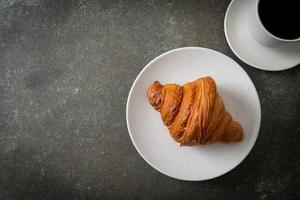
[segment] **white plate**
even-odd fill
[[[209,49],[197,47],[186,47],[167,52],[159,56],[149,63],[140,73],[134,82],[128,97],[126,115],[128,130],[133,143],[140,155],[154,168],[164,174],[177,179],[196,181],[210,179],[221,175],[229,171],[239,164],[247,155],[252,148],[256,140],[259,130],[261,118],[260,102],[255,88],[251,80],[244,70],[235,62],[231,59],[223,54]],[[227,144],[218,143],[213,145],[186,147],[182,147],[172,139],[160,118],[160,113],[154,110],[147,100],[146,93],[148,87],[153,81],[157,80],[163,83],[176,83],[181,84],[208,75],[212,76],[216,81],[219,94],[222,96],[226,107],[237,121],[239,121],[244,131],[244,138],[242,142]]]
[[[228,43],[230,47],[237,57],[238,57],[247,64],[257,68],[265,70],[272,71],[284,70],[295,66],[300,63],[300,43],[291,45],[285,48],[271,48],[264,46],[256,41],[252,36],[248,28],[248,18],[250,13],[252,9],[255,5],[255,1],[247,0],[232,0],[227,10],[225,17],[224,25],[225,35]]]

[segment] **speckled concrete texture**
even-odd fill
[[[252,68],[242,62],[232,53],[225,40],[223,29],[224,15],[230,0],[152,1],[137,1],[33,0],[0,0],[0,199],[8,200],[23,199],[167,199],[278,199],[285,200],[300,199],[300,66],[281,72],[266,72]],[[165,51],[182,46],[199,46],[211,48],[226,54],[238,62],[249,74],[258,90],[262,108],[262,123],[257,143],[245,161],[232,171],[219,178],[202,182],[185,182],[166,177],[150,167],[138,154],[132,144],[127,131],[125,116],[126,102],[129,90],[136,76],[149,61]]]

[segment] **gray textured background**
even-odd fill
[[[174,1],[120,1],[18,0],[0,0],[0,199],[118,199],[122,198],[169,199],[300,199],[300,175],[300,66],[283,72],[266,72],[252,68],[237,59],[227,45],[223,30],[223,19],[230,0]],[[262,107],[262,119],[261,130],[256,144],[248,157],[234,170],[219,178],[202,182],[185,182],[169,178],[152,169],[138,154],[131,142],[126,128],[125,111],[126,101],[130,87],[140,70],[152,59],[165,51],[182,46],[199,46],[211,48],[226,54],[234,59],[248,72],[258,90]]]

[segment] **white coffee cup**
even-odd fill
[[[261,0],[254,0],[256,1],[253,7],[252,7],[248,9],[252,9],[251,12],[252,13],[249,17],[249,30],[252,35],[256,41],[257,41],[263,45],[269,47],[276,48],[280,48],[287,47],[293,45],[295,45],[295,43],[300,43],[300,37],[296,39],[291,39],[291,40],[279,38],[268,31],[262,23],[258,11],[259,1]]]

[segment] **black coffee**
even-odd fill
[[[275,0],[260,0],[258,6],[258,13],[261,21],[265,28],[272,34],[280,38],[290,40],[300,38],[300,12],[299,1],[295,0],[283,0],[279,1]]]

